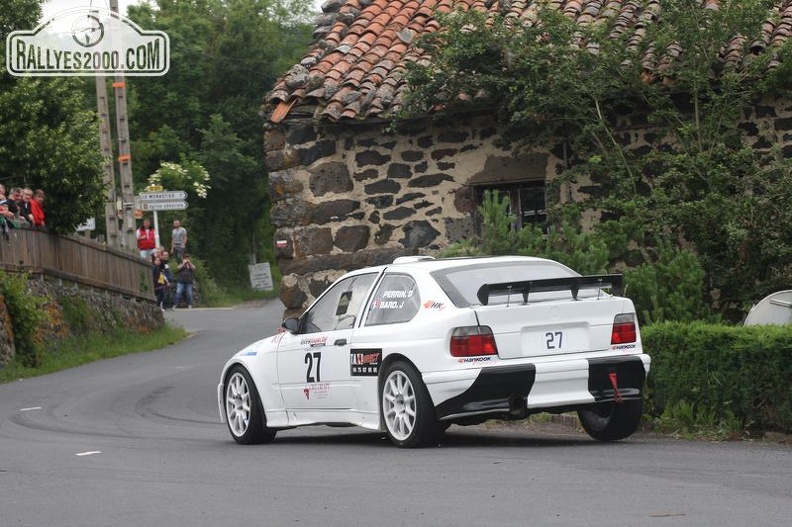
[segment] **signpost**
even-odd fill
[[[163,191],[159,192],[141,192],[139,196],[142,202],[153,202],[172,201],[185,200],[187,196],[186,191]]]
[[[138,197],[140,201],[141,210],[153,212],[155,235],[155,245],[160,246],[160,238],[157,211],[180,210],[184,210],[189,207],[186,201],[187,193],[184,191],[165,191],[160,187],[149,187],[147,192],[141,192]]]
[[[184,210],[188,208],[188,204],[184,201],[172,201],[150,202],[143,201],[141,204],[141,209],[144,211],[153,211],[176,210]]]
[[[274,289],[270,265],[269,263],[261,263],[257,264],[250,264],[248,265],[251,284],[253,290],[258,291],[270,291]]]

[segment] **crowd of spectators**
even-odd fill
[[[144,218],[141,225],[135,232],[140,257],[151,261],[152,267],[152,274],[157,305],[164,310],[169,308],[176,309],[184,299],[187,308],[192,308],[195,267],[185,250],[187,245],[187,231],[181,224],[180,220],[174,220],[169,253],[163,246],[157,246],[157,235],[148,218]],[[175,259],[175,269],[171,269],[171,252]]]
[[[184,253],[181,261],[175,261],[175,269],[171,268],[170,254],[164,247],[160,246],[154,248],[150,256],[152,267],[152,276],[154,284],[154,290],[157,304],[163,311],[167,309],[177,309],[184,302],[188,309],[193,307],[193,294],[195,266],[190,260],[189,254]]]
[[[5,237],[11,228],[25,228],[46,229],[45,214],[44,210],[45,192],[40,189],[34,190],[28,187],[23,188],[12,187],[7,194],[5,185],[0,184],[0,229]]]

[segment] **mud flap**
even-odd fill
[[[606,402],[613,401],[618,403],[627,400],[640,399],[646,375],[643,363],[639,357],[634,356],[589,360],[589,371],[588,390],[597,402]]]

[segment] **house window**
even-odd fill
[[[476,186],[476,200],[479,205],[483,203],[485,191],[497,190],[500,197],[509,196],[509,212],[516,216],[515,228],[519,229],[530,224],[546,228],[547,213],[546,208],[546,186],[544,181],[527,181],[523,182],[488,186]]]

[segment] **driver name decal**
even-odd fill
[[[387,290],[382,293],[381,298],[373,303],[372,307],[375,309],[401,309],[405,306],[405,301],[413,297],[413,291],[391,290]]]

